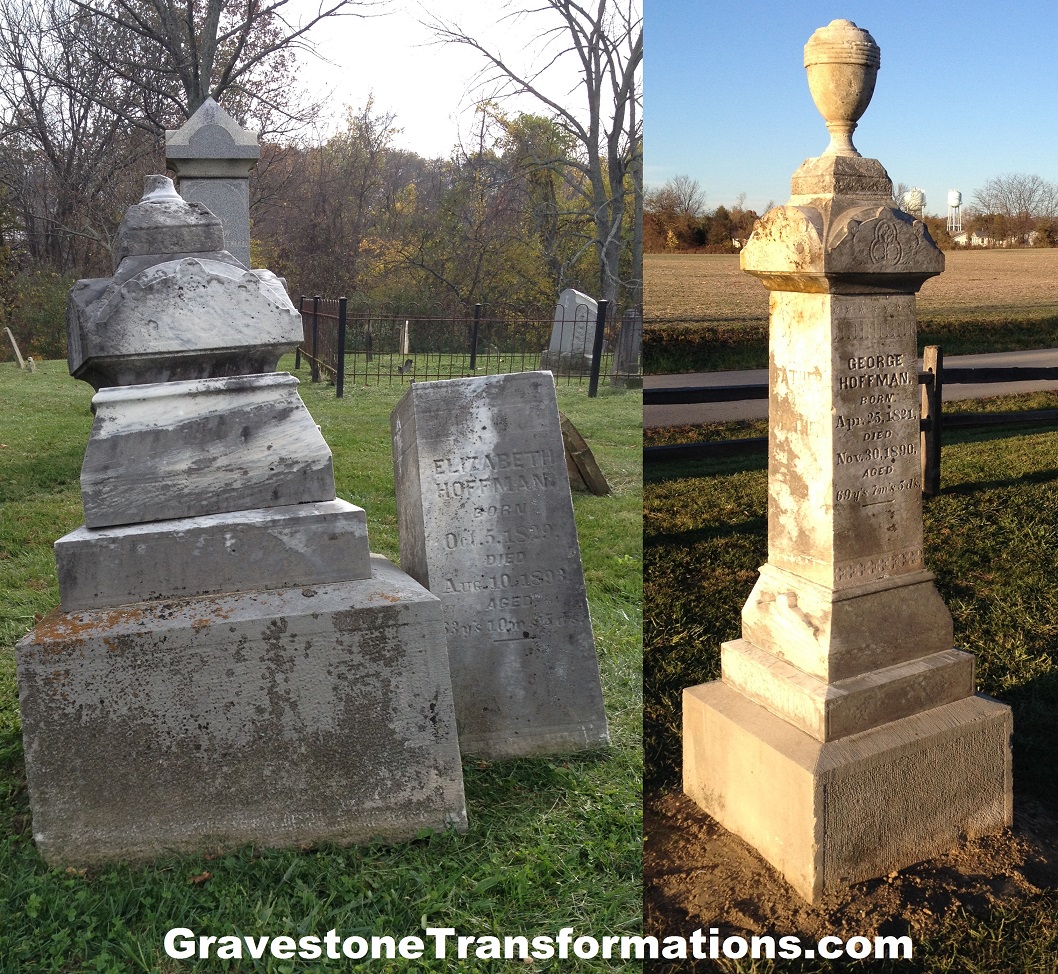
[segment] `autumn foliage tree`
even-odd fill
[[[552,40],[543,69],[511,62],[459,27],[435,18],[430,25],[442,42],[459,44],[476,51],[483,60],[482,82],[500,85],[504,95],[532,95],[550,114],[551,119],[572,137],[579,151],[565,160],[564,165],[580,173],[584,211],[594,225],[593,243],[598,271],[598,294],[616,304],[621,290],[628,291],[627,304],[641,305],[642,271],[641,236],[635,231],[634,208],[641,203],[641,152],[640,71],[643,55],[642,5],[638,0],[597,0],[589,5],[573,0],[545,0],[531,7],[509,5],[510,16],[538,16],[542,34]],[[575,93],[549,88],[545,78],[547,64],[558,58],[568,58],[576,62],[582,83]],[[632,249],[626,272],[622,276],[622,253]]]

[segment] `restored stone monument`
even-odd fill
[[[391,414],[402,568],[443,600],[461,751],[492,759],[605,747],[608,733],[569,486],[553,376],[545,371],[414,384]]]
[[[96,386],[94,423],[81,473],[86,524],[55,544],[63,608],[50,613],[18,646],[18,678],[34,839],[49,864],[80,865],[242,845],[411,839],[423,828],[466,827],[465,808],[441,605],[435,597],[368,547],[365,511],[335,497],[330,450],[297,394],[295,378],[274,372],[279,358],[301,340],[300,318],[273,274],[248,270],[221,246],[219,221],[200,204],[183,202],[166,177],[148,177],[148,191],[119,228],[118,264],[113,279],[78,282],[71,294],[68,321],[70,371]]]
[[[555,311],[553,327],[548,349],[541,356],[540,368],[559,373],[589,371],[593,361],[593,347],[598,309],[598,301],[570,287],[561,292]]]
[[[188,201],[201,203],[218,217],[223,227],[225,247],[246,267],[250,266],[249,207],[249,174],[260,158],[260,148],[255,134],[241,128],[214,99],[208,98],[179,130],[166,130],[166,165],[178,174],[180,194]]]
[[[815,901],[831,890],[895,870],[951,849],[963,838],[1000,830],[1011,822],[1010,708],[974,693],[973,656],[953,649],[952,621],[923,562],[916,344],[915,294],[925,279],[942,271],[943,259],[921,223],[894,207],[890,180],[879,162],[859,156],[850,135],[870,100],[880,55],[870,34],[841,19],[816,32],[804,50],[811,92],[833,136],[824,156],[806,161],[793,176],[792,199],[761,219],[741,257],[743,270],[760,278],[770,291],[769,555],[743,611],[743,637],[722,647],[722,680],[684,691],[684,788],[705,811],[756,847],[804,897]]]

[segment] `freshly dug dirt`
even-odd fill
[[[846,940],[854,936],[910,936],[916,945],[929,938],[954,914],[986,917],[998,904],[1013,903],[1058,885],[1058,823],[1037,803],[1015,799],[1015,826],[1000,835],[968,841],[947,855],[830,895],[815,907],[802,899],[749,845],[723,829],[680,792],[669,792],[647,799],[644,824],[645,925],[647,933],[689,935],[696,929],[718,928],[721,938],[728,935],[796,935],[805,943],[833,935]],[[706,960],[697,967],[705,971],[717,966]]]

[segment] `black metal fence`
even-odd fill
[[[622,329],[631,327],[615,317],[606,302],[600,302],[596,320],[569,322],[535,318],[493,317],[482,314],[482,305],[476,305],[470,315],[459,317],[434,317],[381,312],[349,312],[346,298],[301,297],[299,304],[305,337],[297,352],[295,368],[300,368],[304,358],[311,369],[312,382],[333,381],[338,398],[343,396],[345,380],[366,384],[432,380],[545,369],[551,370],[559,381],[589,384],[590,394],[594,394],[600,376],[607,376],[612,383],[634,385],[640,379],[638,350],[633,356],[622,349],[630,343]]]

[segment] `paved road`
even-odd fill
[[[768,400],[752,400],[740,402],[710,403],[682,405],[648,406],[644,407],[644,427],[655,427],[766,418],[768,413]],[[767,383],[767,369],[751,370],[644,376],[644,385],[646,389],[702,386],[749,385]],[[1047,349],[944,357],[945,367],[1058,367],[1058,349]],[[1058,390],[1058,381],[1036,380],[1028,382],[946,385],[943,394],[946,401],[1046,390]]]

